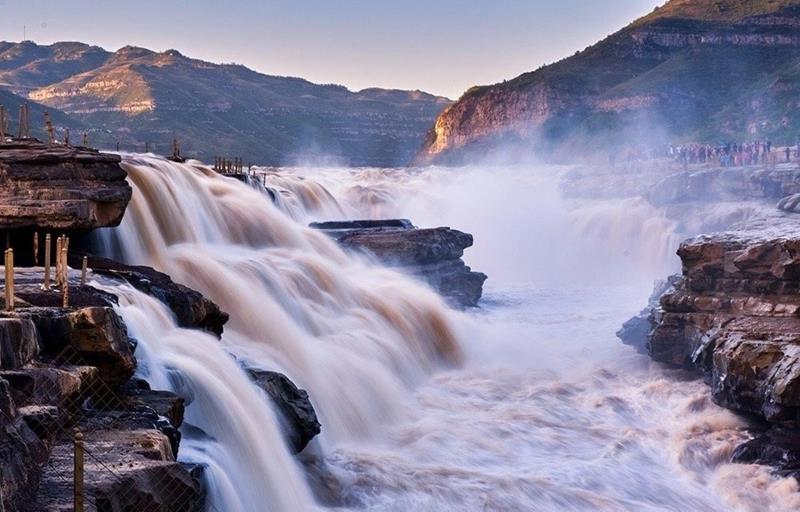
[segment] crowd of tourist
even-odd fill
[[[624,160],[629,163],[653,161],[666,159],[671,160],[686,168],[691,165],[709,165],[727,167],[756,166],[754,165],[773,166],[782,162],[790,162],[794,159],[800,160],[800,141],[793,146],[775,147],[770,140],[762,140],[741,143],[733,142],[727,142],[716,145],[700,143],[691,143],[676,145],[665,145],[647,150],[641,149],[629,150],[624,155]],[[617,157],[613,155],[610,159],[612,166],[616,163]]]
[[[732,167],[774,164],[782,160],[788,162],[794,157],[798,156],[798,145],[791,147],[787,146],[777,151],[769,140],[742,143],[730,142],[714,146],[707,144],[701,144],[669,145],[666,156],[678,162],[684,166],[709,163],[726,167]]]

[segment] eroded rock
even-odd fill
[[[263,389],[272,400],[282,421],[284,432],[288,439],[296,454],[303,450],[310,441],[321,432],[321,427],[312,404],[306,391],[297,387],[290,379],[281,373],[254,369],[247,369],[248,372],[256,385]]]
[[[87,148],[45,144],[33,139],[0,144],[0,230],[29,228],[78,231],[119,225],[133,191],[126,180],[126,173],[119,165],[121,159],[118,155],[106,154]]]
[[[473,245],[472,235],[446,227],[427,229],[417,229],[406,219],[390,219],[392,220],[368,221],[361,220],[310,224],[315,228],[323,230],[338,241],[346,249],[370,254],[388,266],[396,267],[426,282],[454,305],[461,307],[476,306],[482,294],[482,289],[487,275],[473,271],[462,260],[465,249]]]

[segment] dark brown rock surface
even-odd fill
[[[659,306],[652,308],[648,319],[650,330],[646,340],[646,350],[654,360],[695,369],[702,374],[711,387],[712,398],[719,405],[763,420],[780,428],[758,436],[737,451],[736,461],[770,463],[788,474],[798,474],[796,461],[800,459],[800,357],[800,236],[740,232],[697,237],[682,244],[678,252],[683,264],[683,276],[661,297]]]
[[[0,143],[0,229],[44,229],[78,231],[119,225],[132,194],[132,190],[126,180],[126,173],[119,165],[120,159],[118,155],[106,154],[87,148],[44,144],[34,139]]]
[[[413,226],[410,221],[403,219],[392,219],[377,221],[360,220],[311,224],[311,227],[324,230],[348,250],[370,254],[388,266],[395,267],[421,279],[430,285],[455,306],[464,307],[476,306],[481,297],[483,284],[487,276],[468,267],[462,259],[465,249],[473,245],[472,235],[447,227],[420,229]]]

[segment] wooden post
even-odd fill
[[[47,232],[45,239],[44,274],[44,280],[43,284],[42,289],[49,292],[50,286],[51,257],[51,235]]]
[[[14,264],[13,249],[10,248],[5,250],[5,291],[6,311],[14,311]]]
[[[74,438],[74,512],[84,512],[84,463],[85,447],[82,433],[76,428]]]
[[[118,140],[116,143],[116,151],[119,152],[120,150],[120,143]]]
[[[84,286],[86,285],[86,281],[88,262],[88,257],[84,255],[82,260],[81,275],[80,285]]]
[[[23,103],[20,107],[19,132],[19,138],[29,138],[28,112],[28,103]]]
[[[59,236],[56,241],[55,260],[55,281],[56,287],[61,287],[61,261],[60,257],[63,244],[63,236]]]
[[[46,128],[48,134],[48,138],[49,144],[55,144],[55,136],[52,122],[49,115],[49,112],[45,111],[44,116]]]
[[[38,231],[34,233],[33,243],[34,263],[35,266],[38,266],[39,260],[39,235]]]
[[[63,282],[62,286],[63,300],[63,307],[65,308],[69,306],[69,276],[67,262],[67,249],[66,244],[62,249],[62,268]]]

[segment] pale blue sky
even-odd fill
[[[319,83],[341,83],[355,90],[371,86],[424,90],[454,98],[473,85],[499,82],[571,54],[623,27],[635,18],[649,12],[665,0],[412,0],[390,2],[381,0],[231,0],[223,1],[201,0],[0,0],[0,40],[20,41],[26,24],[28,38],[44,44],[62,40],[79,40],[114,50],[129,43],[158,50],[174,48],[190,56],[217,62],[237,62],[268,74],[300,76]]]

